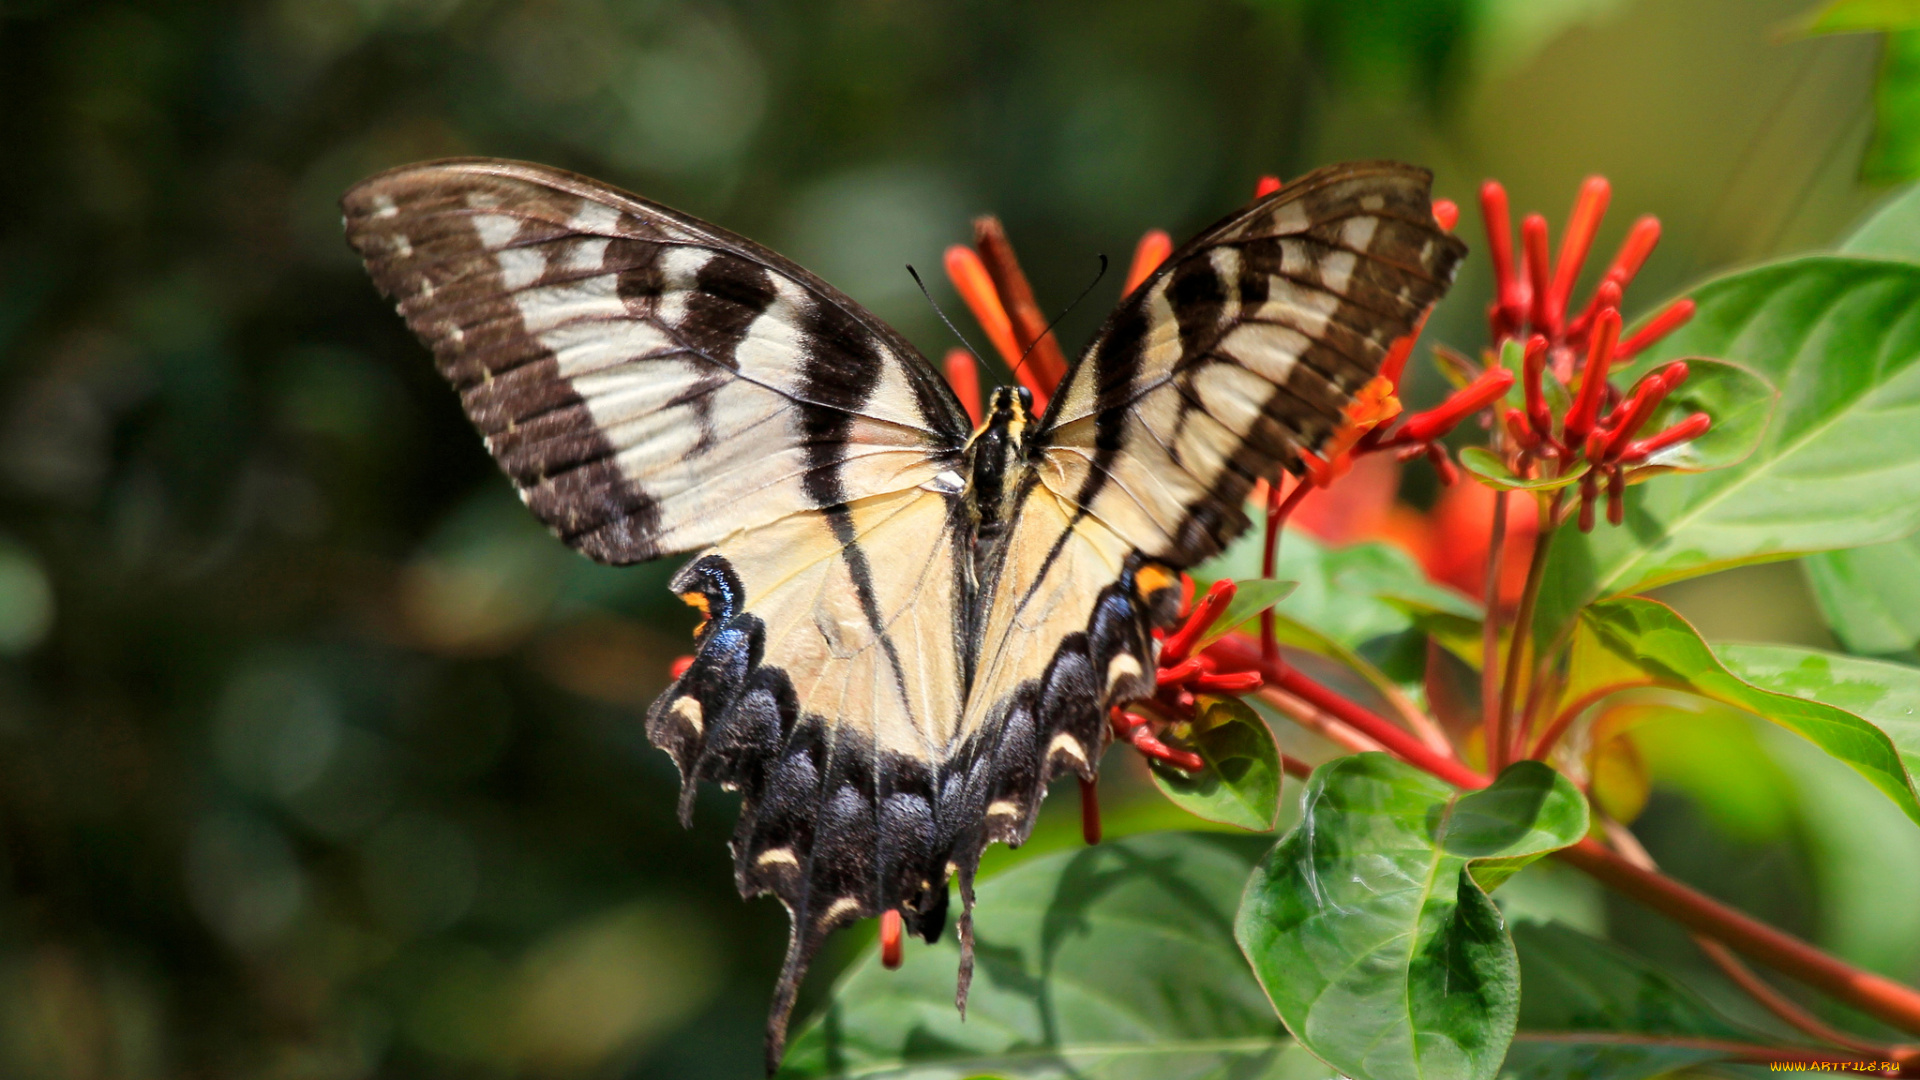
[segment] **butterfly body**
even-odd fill
[[[742,895],[774,894],[788,907],[794,930],[769,1022],[769,1065],[777,1062],[796,987],[817,947],[836,927],[892,909],[929,942],[944,932],[952,880],[960,890],[961,1002],[971,973],[972,874],[987,843],[1024,841],[1048,782],[1063,771],[1091,780],[1108,739],[1107,709],[1154,693],[1155,630],[1175,615],[1177,572],[1214,554],[1247,525],[1247,493],[1332,434],[1347,402],[1447,285],[1464,248],[1432,221],[1424,171],[1386,162],[1326,168],[1231,215],[1177,251],[1121,304],[1036,418],[1024,389],[997,389],[977,429],[931,364],[894,332],[823,281],[749,240],[573,174],[522,163],[469,159],[398,168],[357,185],[344,199],[349,240],[427,346],[524,501],[562,540],[603,563],[692,555],[670,585],[702,615],[693,662],[648,711],[647,734],[681,769],[683,819],[702,779],[743,793],[731,850]]]

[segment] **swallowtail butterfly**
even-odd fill
[[[685,821],[700,779],[744,794],[732,848],[741,894],[778,896],[793,924],[768,1027],[769,1065],[778,1063],[798,982],[829,931],[890,909],[930,942],[943,932],[954,878],[962,901],[960,1003],[971,975],[972,878],[984,846],[1025,839],[1048,781],[1065,770],[1091,780],[1108,740],[1108,706],[1153,693],[1157,628],[1175,617],[1178,572],[1213,555],[1250,524],[1243,505],[1256,481],[1299,463],[1340,425],[1343,407],[1448,286],[1465,249],[1432,218],[1427,171],[1386,161],[1325,167],[1236,211],[1182,246],[1120,304],[1037,417],[1024,390],[999,388],[977,429],[934,367],[899,334],[807,270],[738,235],[575,174],[508,160],[457,159],[407,166],[364,180],[343,197],[347,238],[435,360],[526,505],[568,545],[606,564],[691,554],[671,587],[702,615],[694,662],[649,709],[647,735],[679,765]]]

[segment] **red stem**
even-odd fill
[[[1508,525],[1509,493],[1496,490],[1484,587],[1483,648],[1482,669],[1483,747],[1490,771],[1497,774],[1506,762],[1507,735],[1501,703],[1499,675],[1499,623],[1500,581],[1503,570],[1502,563]]]

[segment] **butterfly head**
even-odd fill
[[[1024,386],[1002,386],[994,389],[984,421],[976,431],[968,447],[968,468],[974,491],[973,502],[981,517],[980,534],[984,539],[995,535],[1006,518],[1003,505],[1014,493],[1008,489],[1007,478],[1016,475],[1028,436],[1036,426],[1032,411],[1032,394]]]

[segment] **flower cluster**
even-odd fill
[[[1610,523],[1624,520],[1624,491],[1640,467],[1658,452],[1702,436],[1712,424],[1706,413],[1695,413],[1650,436],[1641,433],[1660,405],[1688,377],[1688,365],[1678,361],[1646,374],[1624,394],[1609,383],[1610,372],[1686,322],[1696,309],[1692,299],[1675,300],[1624,341],[1621,337],[1620,299],[1660,238],[1659,220],[1647,215],[1635,223],[1584,309],[1569,319],[1569,301],[1611,196],[1608,181],[1595,175],[1583,183],[1550,273],[1548,226],[1544,216],[1530,213],[1521,222],[1521,246],[1515,259],[1506,191],[1498,182],[1486,181],[1480,193],[1497,290],[1488,313],[1492,344],[1481,379],[1508,370],[1506,359],[1518,351],[1523,401],[1503,407],[1492,440],[1517,478],[1578,481],[1577,517],[1583,532],[1593,528],[1596,505],[1604,493]],[[1566,403],[1556,416],[1554,400]]]

